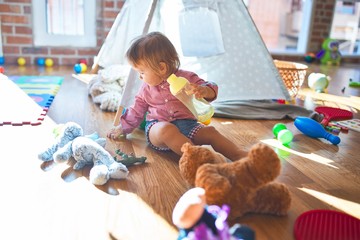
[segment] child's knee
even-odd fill
[[[174,124],[166,122],[162,122],[164,123],[158,123],[159,125],[153,130],[156,130],[156,135],[157,135],[161,138],[167,139],[170,137],[174,137],[178,134],[180,134],[180,132],[179,130]]]

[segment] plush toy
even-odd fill
[[[207,205],[205,197],[205,189],[196,187],[198,188],[192,188],[183,194],[174,207],[172,218],[173,222],[179,229],[179,233],[178,240],[241,240],[255,240],[255,234],[253,230],[244,225],[236,224],[230,228],[228,227],[227,218],[231,208],[225,205],[221,207],[214,205]]]
[[[89,180],[96,185],[104,185],[110,178],[115,179],[122,179],[126,178],[129,172],[126,166],[119,162],[115,161],[109,152],[105,150],[106,138],[99,138],[98,134],[94,133],[90,135],[83,136],[83,131],[80,125],[73,122],[68,122],[62,126],[60,133],[55,139],[55,143],[38,155],[39,159],[46,162],[53,160],[57,163],[62,163],[68,161],[72,156],[76,162],[73,167],[74,170],[78,170],[89,164],[93,165],[90,171]]]
[[[88,85],[88,93],[92,98],[94,103],[100,104],[100,109],[113,112],[117,111],[120,101],[125,83],[130,70],[130,66],[126,65],[112,65],[108,67],[100,70],[99,70],[97,75],[92,78]]]
[[[310,73],[308,77],[308,86],[315,91],[320,93],[325,92],[329,84],[329,82],[331,79],[330,77],[325,75],[326,74],[318,73]]]
[[[316,57],[319,59],[322,64],[333,65],[340,65],[341,58],[341,54],[339,51],[339,42],[336,40],[330,38],[326,38],[322,44],[322,49],[319,53],[318,52]]]
[[[247,156],[234,162],[228,162],[217,154],[211,149],[203,146],[194,146],[187,143],[182,146],[183,154],[179,160],[180,173],[189,185],[199,187],[205,189],[206,200],[208,204],[220,206],[226,204],[232,210],[229,215],[229,221],[239,217],[247,213],[259,213],[279,215],[286,215],[291,203],[291,197],[288,189],[283,183],[274,182],[275,178],[280,174],[281,166],[279,158],[272,148],[262,143],[258,143],[251,148]]]

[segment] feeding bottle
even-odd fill
[[[170,92],[186,106],[192,113],[196,117],[198,121],[204,123],[209,122],[214,113],[213,107],[203,98],[199,99],[195,98],[194,94],[188,93],[188,90],[191,89],[189,81],[183,77],[178,77],[174,74],[171,74],[167,80],[170,85]]]

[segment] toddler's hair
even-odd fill
[[[159,32],[151,32],[138,38],[134,39],[129,49],[127,50],[126,55],[127,58],[130,63],[135,66],[141,64],[139,63],[145,64],[157,73],[159,73],[160,62],[164,62],[167,66],[167,74],[169,75],[177,71],[180,65],[180,61],[176,50],[174,46],[168,38],[163,34]]]

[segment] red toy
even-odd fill
[[[322,125],[327,126],[330,121],[332,121],[337,120],[335,121],[351,119],[353,118],[353,113],[350,111],[338,108],[329,107],[325,106],[320,106],[315,108],[315,111],[319,113],[324,115],[324,118],[321,122]]]
[[[317,240],[331,240],[346,239],[351,240],[360,239],[360,220],[352,216],[342,212],[331,210],[322,210],[312,210],[305,212],[298,217],[295,222],[294,227],[294,235],[296,240],[316,239]]]

